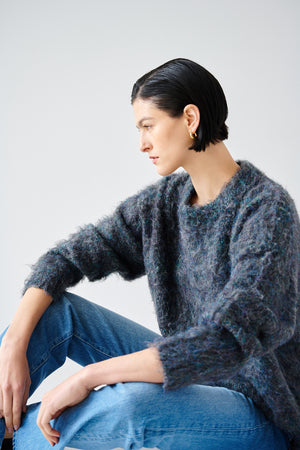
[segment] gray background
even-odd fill
[[[130,1],[56,0],[52,1],[30,0],[25,1],[1,0],[0,5],[0,114],[1,276],[1,330],[10,321],[19,301],[24,278],[29,274],[30,266],[46,250],[82,226],[112,212],[119,202],[160,177],[154,167],[138,149],[138,136],[130,103],[131,87],[135,80],[147,71],[172,58],[183,57],[193,59],[211,71],[221,83],[228,100],[230,137],[226,144],[234,158],[247,159],[285,187],[300,207],[299,170],[299,66],[297,55],[299,36],[296,26],[299,21],[299,2],[295,0],[254,0],[247,2],[238,0]],[[112,309],[153,329],[157,327],[146,278],[129,283],[114,275],[103,282],[80,282],[72,291]],[[42,392],[76,369],[75,364],[69,364],[44,385],[33,399],[37,400]]]

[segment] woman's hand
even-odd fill
[[[37,424],[41,430],[44,436],[52,446],[58,443],[60,435],[59,431],[52,428],[50,424],[51,420],[56,418],[67,408],[76,405],[85,399],[89,394],[91,390],[87,388],[83,374],[85,369],[81,369],[80,371],[70,377],[43,396],[37,420]]]
[[[37,420],[37,423],[45,437],[52,446],[58,443],[60,435],[59,431],[52,428],[50,424],[51,420],[56,418],[68,407],[73,406],[84,400],[94,388],[100,385],[108,385],[123,382],[142,381],[146,382],[159,383],[163,382],[163,369],[159,357],[157,349],[153,347],[130,354],[112,358],[96,363],[88,365],[43,396],[42,401]]]
[[[26,411],[26,403],[28,398],[30,385],[31,383],[26,353],[25,349],[17,344],[14,344],[5,339],[4,336],[0,349],[0,416],[4,417],[7,429],[11,433],[20,427],[21,417],[21,413]]]

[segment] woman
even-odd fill
[[[294,203],[285,189],[247,161],[234,161],[223,142],[227,137],[227,106],[225,96],[217,80],[204,68],[187,59],[175,59],[157,68],[140,78],[133,87],[132,100],[136,124],[140,133],[140,148],[153,162],[162,179],[121,203],[111,216],[84,227],[41,257],[26,281],[21,302],[15,316],[2,341],[0,352],[0,403],[2,440],[5,426],[14,436],[15,448],[42,449],[52,445],[94,449],[157,447],[161,449],[288,449],[290,444],[297,448],[300,433],[299,392],[300,350],[299,343],[298,303],[300,223]],[[147,274],[162,336],[66,291],[85,276],[91,281],[101,279],[116,271],[128,281]],[[45,377],[63,363],[67,355],[84,367],[45,395],[40,405],[29,406],[25,415],[27,398]],[[106,385],[102,390],[93,390],[99,385]],[[180,166],[186,171],[173,173]]]

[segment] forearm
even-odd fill
[[[138,352],[113,358],[97,363],[91,364],[83,368],[78,372],[70,377],[43,396],[37,420],[37,423],[45,437],[52,446],[58,443],[60,436],[60,432],[52,427],[50,423],[53,418],[57,418],[66,408],[73,406],[83,401],[89,394],[91,390],[100,385],[109,385],[121,382],[140,382],[161,383],[163,380],[163,374],[158,352],[156,348],[149,348]]]
[[[30,287],[25,293],[21,300],[17,310],[3,340],[3,344],[14,343],[18,344],[19,348],[26,350],[32,333],[37,323],[52,301],[51,296],[41,289]]]
[[[104,361],[86,366],[82,371],[83,381],[88,389],[90,390],[99,385],[106,384],[114,384],[120,382],[138,382],[163,383],[163,372],[162,365],[160,361],[157,349],[153,347],[141,351],[118,357],[108,359]]]

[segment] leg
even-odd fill
[[[148,343],[156,338],[157,334],[134,322],[74,294],[66,292],[58,302],[51,304],[37,325],[31,338],[27,354],[32,382],[30,396],[40,383],[51,373],[63,364],[67,356],[83,366],[109,358],[138,351],[146,348]]]
[[[85,365],[115,356],[134,352],[146,348],[148,343],[157,337],[157,334],[134,322],[71,293],[66,292],[59,301],[51,304],[37,325],[30,340],[27,355],[30,370],[31,380],[30,395],[48,375],[62,365],[67,356],[80,364]],[[4,434],[4,420],[0,419],[0,445]]]
[[[253,405],[252,401],[240,393],[223,388],[195,385],[164,393],[161,384],[141,383],[120,383],[104,388],[98,392],[93,391],[88,398],[78,405],[65,411],[55,422],[55,427],[61,431],[61,438],[56,448],[60,450],[67,446],[85,450],[109,450],[120,447],[126,450],[136,450],[142,447],[151,448],[156,447],[162,450],[200,450],[231,450],[237,448],[245,450],[287,450],[287,445],[284,436],[276,427],[266,420],[265,416]],[[38,411],[38,405],[33,405],[26,417],[24,425],[15,435],[15,450],[22,450],[24,443],[32,450],[46,450],[50,445],[38,436],[35,430],[35,422]]]

